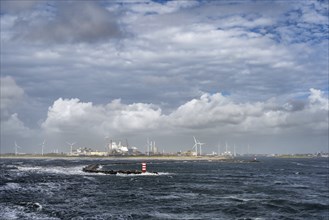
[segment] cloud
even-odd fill
[[[204,94],[198,99],[194,99],[188,102],[181,106],[175,111],[169,115],[169,121],[175,126],[185,127],[190,128],[197,129],[211,126],[212,127],[216,127],[222,125],[234,124],[238,124],[242,122],[245,116],[244,113],[240,107],[229,99],[225,97],[219,93],[212,95],[208,94]],[[243,110],[246,111],[247,109]]]
[[[249,18],[243,17],[240,15],[233,15],[235,16],[231,16],[221,19],[220,24],[220,28],[227,28],[238,27],[253,28],[261,26],[261,27],[266,26],[272,25],[274,21],[272,19],[263,17],[255,18]]]
[[[286,103],[282,104],[273,102],[273,100],[269,100],[265,102],[245,103],[235,103],[230,98],[225,97],[218,93],[213,95],[206,94],[202,95],[200,99],[194,99],[179,107],[176,111],[169,115],[171,123],[175,126],[197,129],[210,127],[216,129],[228,128],[230,131],[246,133],[262,133],[269,134],[278,132],[282,133],[290,131],[297,132],[305,129],[311,132],[313,129],[320,130],[324,133],[328,130],[328,106],[328,100],[320,90],[310,89],[309,101],[305,107],[297,109],[289,104],[295,102]],[[320,127],[322,129],[316,129]]]
[[[303,12],[301,18],[304,22],[315,24],[324,24],[328,25],[329,21],[328,20],[328,2],[324,1],[320,2],[322,1],[308,2],[306,1],[302,4],[306,7],[301,7],[301,9]]]
[[[6,111],[8,110],[16,104],[22,99],[24,95],[24,91],[21,87],[17,85],[13,77],[10,76],[0,77],[1,88],[0,86],[0,93],[1,97],[0,106],[1,111]]]
[[[4,148],[13,145],[13,140],[26,139],[34,136],[35,135],[34,131],[25,125],[23,121],[19,118],[16,112],[24,102],[25,94],[24,90],[20,86],[16,84],[16,82],[14,78],[10,76],[0,77],[1,88],[0,86],[0,93],[1,97],[0,102],[1,120],[0,125],[0,130],[1,142],[0,149],[2,152]]]
[[[211,94],[206,93],[181,105],[167,114],[163,113],[160,107],[152,104],[140,103],[125,104],[119,99],[114,100],[107,104],[94,104],[90,102],[83,102],[78,99],[57,99],[48,110],[47,117],[41,124],[40,131],[34,130],[25,126],[16,113],[11,114],[1,120],[1,146],[11,146],[10,140],[15,139],[19,141],[39,137],[39,139],[46,138],[49,144],[57,146],[69,141],[78,141],[80,146],[99,146],[103,144],[105,135],[114,138],[129,137],[133,139],[137,136],[145,138],[150,135],[160,138],[174,137],[172,141],[167,140],[167,146],[174,141],[176,136],[185,136],[185,138],[195,135],[206,137],[211,140],[219,135],[229,137],[233,134],[237,137],[244,138],[255,135],[274,135],[278,137],[289,134],[294,138],[305,135],[326,135],[328,130],[328,99],[322,91],[311,88],[307,102],[292,100],[282,103],[275,99],[270,99],[263,102],[235,102],[231,96],[225,96],[220,93]],[[8,80],[12,83],[12,79]]]
[[[41,10],[45,19],[39,22],[37,18],[29,19],[17,18],[16,23],[27,20],[26,30],[37,35],[34,39],[56,42],[90,42],[89,44],[33,45],[8,41],[3,44],[4,63],[3,68],[14,75],[24,75],[32,82],[26,83],[35,94],[52,96],[47,105],[58,97],[78,97],[83,100],[91,100],[98,103],[117,98],[121,98],[130,102],[151,102],[155,104],[167,103],[169,109],[182,103],[204,91],[212,93],[218,91],[227,91],[242,99],[267,99],[274,96],[284,99],[312,87],[325,89],[324,83],[327,78],[328,58],[327,45],[312,45],[301,43],[297,45],[283,44],[275,40],[273,32],[284,34],[280,27],[294,31],[292,27],[282,22],[284,12],[291,10],[292,5],[283,8],[282,4],[274,3],[275,13],[256,13],[258,6],[269,12],[269,4],[257,3],[257,7],[248,2],[242,4],[250,10],[251,15],[243,15],[244,10],[236,5],[213,3],[198,4],[186,10],[178,6],[170,13],[147,15],[141,12],[133,14],[128,13],[130,8],[139,7],[155,4],[159,10],[175,3],[169,2],[162,4],[152,2],[119,4],[114,6],[116,10],[101,8],[100,4],[86,2],[77,4],[68,3],[56,4],[51,9],[58,7],[60,12]],[[101,37],[89,22],[86,35],[80,34],[79,15],[83,16],[85,9],[78,8],[100,8],[110,14],[116,22],[120,22],[133,37],[126,38],[119,43],[115,42],[102,41]],[[2,22],[6,24],[5,36],[17,29],[10,25],[12,20],[5,16]],[[232,25],[221,30],[222,25],[229,24],[233,17],[240,23],[239,27]],[[61,26],[69,33],[58,36],[54,32]],[[41,33],[33,28],[45,21],[48,26],[40,25],[46,30]],[[114,12],[121,12],[127,10],[127,14],[117,17]],[[82,11],[74,14],[69,19],[67,13],[73,11]],[[296,39],[296,34],[288,33],[287,38]],[[84,88],[90,86],[92,92],[84,93]],[[88,39],[87,35],[97,33],[97,37]],[[299,38],[309,32],[303,28]],[[77,23],[78,29],[72,27]],[[113,21],[109,17],[108,22]],[[45,84],[51,85],[45,88]]]
[[[133,4],[129,7],[131,11],[132,11],[136,13],[141,13],[147,15],[151,15],[154,13],[159,14],[163,14],[172,13],[181,9],[189,8],[197,6],[199,3],[198,1],[190,0],[182,0],[178,1],[168,1],[164,3],[163,4],[152,1],[147,1],[143,3],[141,2],[136,3],[138,4]]]
[[[328,45],[327,36],[328,24],[326,20],[328,7],[326,3],[316,2],[296,2],[292,3],[248,1],[232,3],[224,1],[165,1],[161,3],[152,1],[40,1],[34,4],[22,6],[21,10],[4,11],[1,15],[1,73],[10,76],[18,82],[24,94],[6,99],[6,120],[14,115],[23,122],[24,126],[34,128],[42,125],[41,130],[53,137],[54,143],[84,139],[86,144],[101,146],[103,135],[134,137],[148,135],[167,136],[162,140],[169,145],[179,139],[167,137],[176,135],[187,136],[198,134],[210,139],[219,133],[223,135],[238,135],[250,138],[265,134],[273,137],[273,147],[284,134],[292,140],[310,140],[305,133],[321,135],[322,139],[317,146],[324,146],[326,123],[325,106],[328,85]],[[304,133],[304,138],[300,138],[300,133]],[[23,95],[24,103],[19,101]],[[309,88],[318,88],[309,92]]]
[[[191,135],[195,132],[200,132],[205,131],[209,134],[216,135],[220,132],[225,134],[232,132],[242,135],[261,134],[268,135],[289,133],[293,135],[300,135],[306,133],[319,133],[324,134],[328,129],[328,100],[320,90],[310,89],[309,102],[305,104],[305,107],[297,110],[289,107],[287,103],[281,104],[272,99],[265,102],[243,103],[236,103],[229,97],[225,97],[220,93],[216,93],[212,95],[205,93],[200,98],[191,100],[180,106],[169,114],[163,114],[160,108],[153,105],[142,103],[124,104],[119,100],[114,100],[108,104],[104,105],[94,105],[88,101],[88,103],[82,102],[78,99],[57,99],[49,109],[47,119],[43,122],[42,127],[49,135],[53,132],[65,135],[74,133],[81,137],[96,135],[101,138],[109,134],[113,136],[125,136],[131,134],[141,134],[145,133],[178,135],[183,133]]]
[[[42,7],[51,7],[48,11],[41,13],[37,12],[26,17],[20,17],[16,20],[14,28],[17,34],[13,37],[23,40],[26,38],[35,42],[58,43],[74,43],[85,42],[90,43],[109,40],[122,37],[123,33],[118,23],[117,18],[113,13],[100,6],[100,2],[88,1],[83,1],[77,2],[73,1],[69,2],[59,1],[61,2],[55,2],[52,7],[48,5]]]
[[[39,134],[40,134],[40,130],[35,130],[30,128],[25,125],[23,121],[19,118],[17,113],[13,113],[8,115],[8,113],[5,117],[3,116],[1,117],[0,128],[0,153],[3,153],[14,152],[14,142],[17,142],[22,148],[22,152],[30,152],[30,150],[27,146],[31,147],[31,142],[33,147],[34,145],[35,147],[35,139],[38,138]]]
[[[134,131],[140,131],[152,129],[158,127],[156,124],[161,115],[161,110],[155,106],[149,104],[137,103],[126,105],[122,104],[120,100],[114,100],[110,103],[106,105],[96,106],[90,102],[86,103],[80,102],[80,99],[64,99],[60,98],[54,102],[53,106],[49,107],[47,118],[42,124],[42,128],[49,132],[66,133],[71,131],[84,132],[82,133],[89,132],[102,136],[106,135],[110,132],[121,133],[119,132],[127,133]]]
[[[24,12],[24,11],[32,9],[34,6],[40,2],[40,0],[26,0],[22,1],[18,0],[4,0],[6,1],[1,1],[0,4],[1,13],[13,13]]]
[[[6,138],[9,136],[13,136],[17,138],[27,138],[31,136],[31,135],[35,135],[30,128],[26,127],[22,121],[18,118],[18,114],[14,113],[15,114],[10,115],[7,119],[1,120],[1,136],[2,138]]]
[[[314,110],[320,109],[329,111],[328,110],[329,106],[328,99],[324,97],[324,92],[321,91],[313,88],[310,89],[311,94],[308,98],[312,108],[316,109]]]

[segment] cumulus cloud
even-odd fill
[[[220,135],[228,137],[232,134],[243,137],[257,135],[274,135],[278,137],[289,134],[294,137],[299,137],[303,135],[326,135],[328,130],[328,98],[321,90],[310,89],[308,100],[302,104],[297,101],[291,101],[282,104],[273,98],[264,102],[236,102],[229,96],[218,93],[212,94],[206,93],[181,105],[167,114],[163,113],[160,107],[152,104],[140,103],[124,104],[119,98],[105,105],[88,102],[83,102],[78,99],[58,99],[49,107],[46,120],[42,121],[40,134],[51,143],[58,146],[68,141],[79,142],[80,146],[104,145],[104,137],[108,136],[112,138],[140,136],[144,138],[151,134],[157,137],[167,138],[172,137],[174,142],[176,136],[183,136],[187,138],[195,134],[212,139]],[[1,135],[5,137],[1,144],[8,143],[7,138],[29,138],[29,136],[36,136],[36,132],[25,126],[16,113],[1,121]],[[296,102],[303,107],[294,107]]]
[[[175,110],[169,114],[163,114],[159,107],[144,103],[124,104],[119,100],[114,100],[110,103],[106,105],[94,105],[91,103],[82,102],[78,99],[57,99],[49,109],[47,119],[42,123],[42,128],[49,133],[55,132],[64,134],[70,131],[78,133],[82,136],[95,134],[118,136],[133,133],[151,132],[156,133],[165,133],[170,131],[174,134],[186,133],[193,134],[193,132],[204,129],[212,134],[231,132],[249,134],[280,134],[290,133],[295,135],[306,132],[311,133],[318,132],[325,133],[328,129],[328,98],[323,95],[320,90],[310,89],[309,101],[304,108],[297,110],[291,108],[287,108],[287,104],[273,103],[273,99],[266,102],[242,103],[236,103],[229,97],[225,97],[221,93],[209,94],[205,93],[200,98],[191,100],[180,106]]]
[[[54,102],[53,106],[49,107],[47,118],[42,125],[43,129],[49,132],[67,132],[71,131],[90,132],[94,134],[106,135],[110,132],[116,133],[121,132],[140,131],[147,130],[158,127],[157,123],[161,115],[161,110],[155,106],[149,104],[137,103],[126,105],[122,104],[120,100],[113,100],[110,104],[95,106],[90,102],[86,103],[82,102],[78,99],[64,99],[60,98]]]
[[[309,97],[309,101],[311,105],[312,108],[317,109],[327,110],[327,112],[329,107],[328,104],[328,99],[324,97],[324,92],[321,91],[313,88],[310,89],[311,95]]]
[[[194,99],[188,102],[181,106],[175,111],[169,115],[169,121],[175,126],[188,127],[196,129],[211,126],[216,127],[220,125],[231,124],[238,124],[244,120],[246,108],[243,112],[239,105],[233,102],[219,93],[212,95],[204,94],[198,99]]]
[[[314,89],[310,89],[309,101],[306,106],[297,110],[289,103],[279,104],[281,103],[273,103],[273,99],[265,102],[245,103],[235,103],[230,98],[217,94],[212,95],[206,94],[202,95],[200,99],[194,99],[179,107],[176,111],[169,115],[170,120],[174,126],[178,126],[196,129],[207,127],[219,128],[229,126],[231,131],[238,132],[265,133],[269,134],[273,132],[287,132],[293,128],[295,133],[304,129],[311,131],[315,129],[324,132],[328,131],[328,100],[321,91]]]

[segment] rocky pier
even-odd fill
[[[142,171],[136,170],[102,170],[98,168],[100,168],[100,164],[92,164],[87,166],[82,169],[83,172],[91,173],[95,173],[112,174],[112,175],[119,174],[142,174]],[[158,174],[157,172],[153,172],[154,174]]]

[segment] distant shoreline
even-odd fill
[[[43,156],[39,155],[29,155],[31,154],[23,155],[17,155],[17,156],[9,154],[0,154],[0,159],[52,159],[75,160],[92,160],[96,159],[107,160],[127,160],[150,161],[155,160],[178,161],[215,161],[232,162],[251,161],[255,158],[253,156],[241,157],[234,158],[230,157],[220,156],[197,156],[199,157],[191,156],[174,156],[176,155],[171,156],[165,155],[167,156],[144,156],[146,155],[138,156],[78,156],[56,155],[47,155]],[[305,159],[318,158],[318,157],[307,155],[277,155],[270,158],[285,159]],[[246,160],[247,157],[251,160]],[[328,158],[327,156],[322,158]]]
[[[181,156],[52,156],[30,155],[20,155],[16,156],[12,155],[0,155],[0,159],[64,159],[71,160],[82,159],[80,160],[86,159],[86,160],[90,159],[94,159],[115,160],[145,160],[143,161],[152,160],[175,160],[179,161],[190,160],[196,160],[200,161],[215,160],[224,161],[235,160],[232,158],[224,157],[202,156],[195,157]]]

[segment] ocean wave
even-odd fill
[[[8,206],[0,204],[0,211],[1,209],[0,215],[0,219],[9,220],[27,219],[42,220],[59,220],[59,218],[50,217],[44,214],[36,212],[32,212],[28,207],[22,206],[16,206],[18,205],[12,206]]]
[[[66,167],[55,166],[51,167],[33,166],[19,166],[18,169],[18,171],[28,172],[43,173],[57,174],[68,175],[93,175],[90,173],[86,173],[82,171],[82,168],[85,166]]]
[[[263,162],[264,166],[258,167],[247,165],[209,163],[205,162],[193,164],[182,163],[177,166],[170,163],[162,163],[149,166],[149,172],[142,174],[126,174],[110,175],[99,173],[85,173],[81,169],[88,164],[100,164],[109,169],[132,169],[138,166],[124,166],[120,164],[103,163],[98,160],[92,161],[81,160],[77,163],[59,160],[48,161],[40,160],[24,160],[23,164],[12,166],[12,162],[8,160],[8,166],[3,166],[0,188],[0,219],[8,220],[13,219],[103,219],[255,219],[325,219],[328,215],[327,181],[325,169],[316,167],[293,165],[285,160],[281,163]],[[319,161],[296,160],[296,161],[317,166]],[[163,171],[156,174],[150,171]]]
[[[120,173],[116,174],[116,176],[123,177],[141,176],[158,176],[169,175],[173,175],[172,173],[162,172],[153,173],[151,172],[144,172],[146,173],[136,174],[122,174]]]
[[[20,184],[12,182],[10,182],[6,183],[4,186],[0,186],[0,191],[7,190],[16,190],[21,188]]]
[[[22,172],[43,173],[55,174],[68,175],[74,175],[93,176],[102,175],[106,175],[108,174],[100,173],[91,173],[83,172],[82,170],[84,166],[66,167],[55,166],[51,167],[33,166],[18,166],[16,171],[18,172]],[[124,177],[129,176],[129,177],[134,176],[158,176],[169,175],[173,175],[173,173],[163,172],[159,172],[155,173],[151,172],[145,172],[147,173],[135,174],[121,174],[119,173],[114,176]]]

